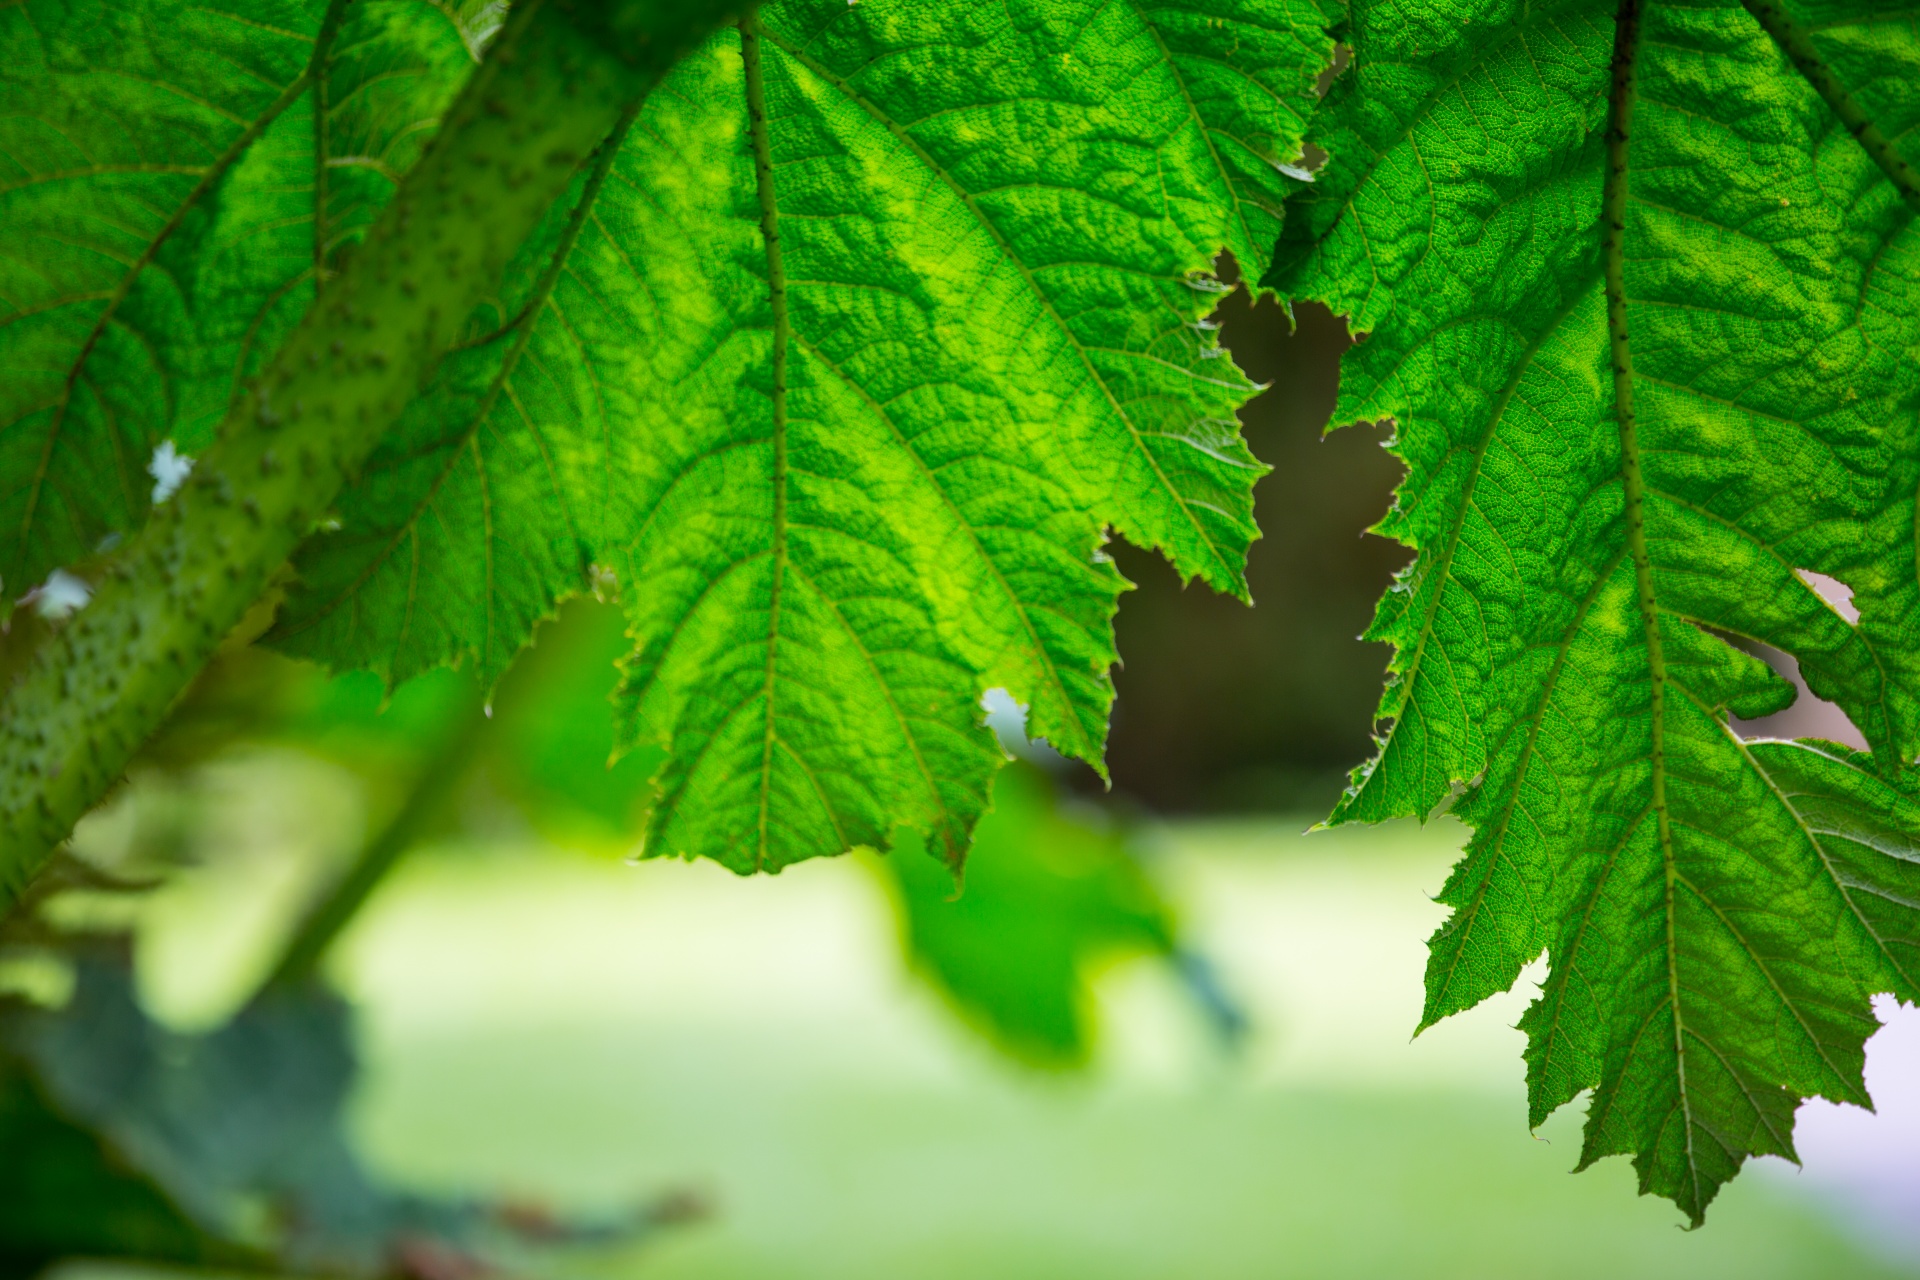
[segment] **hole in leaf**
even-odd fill
[[[1839,615],[1850,624],[1858,624],[1859,612],[1854,604],[1851,588],[1838,580],[1826,575],[1806,569],[1795,569],[1796,575]]]
[[[1740,646],[1765,661],[1781,676],[1794,684],[1798,692],[1795,702],[1783,711],[1753,720],[1730,717],[1731,727],[1744,738],[1818,738],[1841,743],[1863,750],[1867,747],[1866,740],[1839,706],[1814,694],[1801,676],[1798,663],[1792,656],[1764,644],[1745,643]]]
[[[1009,755],[1052,770],[1064,768],[1068,761],[1044,741],[1028,738],[1026,726],[1029,706],[1015,700],[1008,690],[997,687],[987,691],[981,698],[985,724],[992,730],[1003,748]]]

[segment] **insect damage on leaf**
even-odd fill
[[[1334,821],[1427,815],[1451,796],[1474,837],[1440,896],[1455,912],[1432,939],[1424,1026],[1506,988],[1543,949],[1551,974],[1524,1022],[1533,1122],[1591,1089],[1583,1162],[1631,1153],[1645,1190],[1671,1197],[1693,1221],[1750,1154],[1792,1155],[1792,1115],[1804,1096],[1867,1103],[1861,1071],[1872,993],[1920,997],[1920,811],[1911,800],[1920,738],[1920,597],[1914,539],[1920,396],[1920,193],[1907,162],[1920,144],[1920,35],[1865,4],[1367,0],[1352,6],[1353,66],[1324,100],[1313,137],[1333,158],[1290,213],[1269,281],[1284,294],[1323,300],[1372,337],[1347,356],[1338,421],[1392,417],[1408,476],[1380,530],[1420,550],[1381,606],[1371,635],[1397,645],[1378,758],[1357,773]],[[1725,636],[1790,653],[1813,692],[1840,705],[1873,748],[1867,755],[1820,743],[1744,742],[1728,723],[1782,708],[1794,691]],[[1845,583],[1860,614],[1850,623],[1808,586],[1807,573]]]
[[[709,856],[745,873],[920,831],[938,857],[958,863],[1002,756],[979,721],[982,690],[1005,686],[1033,706],[1033,731],[1067,753],[1098,762],[1110,703],[1111,619],[1123,581],[1099,550],[1107,528],[1167,553],[1183,573],[1239,594],[1258,465],[1239,438],[1235,411],[1253,391],[1203,323],[1219,291],[1210,266],[1225,248],[1256,276],[1270,256],[1316,73],[1331,57],[1319,10],[1295,0],[1210,0],[1072,8],[823,1],[778,4],[712,41],[654,92],[526,248],[506,288],[340,504],[342,527],[305,548],[275,643],[338,664],[376,666],[394,679],[462,658],[496,676],[560,597],[615,580],[634,643],[618,698],[627,741],[667,746],[647,848],[654,855]]]

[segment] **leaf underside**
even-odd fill
[[[1032,706],[1032,732],[1097,763],[1110,702],[1111,617],[1124,582],[1099,551],[1107,528],[1166,552],[1182,572],[1240,593],[1258,465],[1240,440],[1234,411],[1253,391],[1204,324],[1222,289],[1210,269],[1221,249],[1264,269],[1318,69],[1331,54],[1316,11],[1293,0],[1176,4],[947,6],[822,0],[773,6],[683,63],[559,206],[435,386],[412,407],[340,506],[340,527],[303,551],[276,643],[336,664],[373,665],[395,678],[464,658],[491,680],[564,595],[616,583],[634,643],[616,699],[626,741],[668,747],[647,844],[651,855],[709,856],[745,873],[921,832],[935,855],[957,864],[1002,755],[981,723],[980,694],[998,685]]]
[[[976,6],[825,0],[777,5],[693,55],[645,100],[524,248],[498,292],[305,549],[270,642],[289,652],[399,680],[448,662],[471,663],[490,685],[562,598],[614,588],[633,643],[617,699],[624,743],[667,746],[648,842],[652,854],[705,855],[747,872],[918,832],[945,861],[958,862],[1002,755],[980,722],[979,695],[998,685],[1031,704],[1033,733],[1097,764],[1110,703],[1111,617],[1124,582],[1099,550],[1110,529],[1167,553],[1182,573],[1241,595],[1258,465],[1240,440],[1235,411],[1253,391],[1205,320],[1223,289],[1211,267],[1224,249],[1255,277],[1266,268],[1329,39],[1312,0],[1142,0]],[[14,595],[138,525],[152,503],[147,461],[163,439],[190,455],[333,273],[420,151],[498,17],[497,5],[409,0],[144,0],[127,6],[36,0],[0,12],[0,581]]]
[[[1332,155],[1314,188],[1293,203],[1269,282],[1285,295],[1323,300],[1369,337],[1347,355],[1337,422],[1393,418],[1408,475],[1380,529],[1420,552],[1381,604],[1371,635],[1396,644],[1378,757],[1358,772],[1333,821],[1429,815],[1450,799],[1473,838],[1440,897],[1454,912],[1432,939],[1423,1027],[1507,988],[1544,949],[1550,974],[1524,1021],[1533,1124],[1590,1089],[1583,1165],[1610,1153],[1632,1154],[1643,1189],[1670,1197],[1694,1221],[1749,1154],[1792,1155],[1792,1114],[1807,1095],[1867,1105],[1861,1070],[1874,992],[1920,997],[1920,817],[1912,766],[1920,741],[1920,584],[1916,580],[1915,489],[1920,476],[1919,192],[1901,158],[1920,155],[1920,15],[1861,3],[1635,3],[1355,0],[1351,67],[1324,100],[1311,135]],[[1846,711],[1873,749],[1743,739],[1728,723],[1783,708],[1793,688],[1725,637],[1762,643],[1794,656],[1810,689]],[[1851,623],[1802,577],[1812,571],[1846,584],[1859,618]]]

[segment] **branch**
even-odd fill
[[[457,785],[466,777],[487,723],[477,697],[453,717],[452,723],[442,727],[438,746],[421,766],[409,792],[391,819],[368,839],[356,861],[326,895],[305,914],[272,973],[253,999],[257,1002],[266,992],[309,982],[329,948],[404,854],[416,845]]]
[[[692,44],[739,11],[731,0],[523,0],[453,107],[442,129],[342,276],[317,301],[249,393],[239,399],[189,485],[155,513],[116,562],[92,603],[43,644],[0,704],[0,908],[13,899],[121,773],[129,759],[357,471],[382,434],[429,378],[472,310],[493,290],[508,260],[620,117]]]

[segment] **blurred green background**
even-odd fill
[[[1345,331],[1326,313],[1250,306],[1242,293],[1227,301],[1225,337],[1245,369],[1276,387],[1245,412],[1248,438],[1275,472],[1260,484],[1253,609],[1182,586],[1157,559],[1116,549],[1137,590],[1122,599],[1111,791],[1003,728],[1015,751],[969,864],[965,892],[914,850],[805,864],[773,879],[633,858],[650,756],[606,766],[619,613],[593,600],[570,604],[488,701],[458,672],[416,680],[389,700],[371,676],[332,679],[241,644],[221,657],[113,802],[84,825],[61,926],[1,932],[0,1112],[1,1275],[75,1253],[156,1255],[124,1234],[12,1236],[33,1206],[124,1193],[178,1236],[164,1203],[215,1205],[194,1221],[256,1252],[230,1256],[192,1242],[162,1254],[179,1263],[458,1280],[486,1274],[786,1280],[887,1278],[1920,1276],[1920,1042],[1908,1017],[1869,1050],[1881,1117],[1823,1109],[1809,1126],[1808,1173],[1764,1161],[1723,1194],[1704,1231],[1684,1232],[1668,1204],[1639,1197],[1623,1160],[1576,1177],[1579,1107],[1528,1134],[1517,1019],[1533,983],[1411,1040],[1436,891],[1464,835],[1452,821],[1307,834],[1369,742],[1386,649],[1356,639],[1404,552],[1362,531],[1384,511],[1398,470],[1372,427],[1322,437]],[[75,1191],[53,1190],[20,1137],[57,1131]],[[274,1090],[322,1059],[334,1072],[284,1106]],[[200,1142],[243,1104],[265,1107],[259,1126]],[[62,1091],[77,1066],[123,1084]],[[99,1280],[137,1262],[61,1264]],[[260,1169],[312,1165],[262,1191]],[[98,875],[152,879],[155,888],[93,884]]]
[[[348,939],[334,970],[358,1005],[367,1073],[351,1106],[351,1131],[375,1169],[398,1183],[446,1192],[488,1188],[591,1211],[683,1190],[711,1202],[713,1217],[592,1265],[592,1275],[669,1277],[860,1277],[1889,1276],[1915,1273],[1873,1256],[1776,1169],[1751,1171],[1726,1192],[1704,1231],[1684,1233],[1666,1203],[1637,1197],[1624,1161],[1574,1177],[1578,1117],[1560,1116],[1536,1139],[1525,1133],[1515,994],[1409,1041],[1418,1010],[1422,939],[1442,914],[1425,896],[1444,874],[1462,832],[1452,824],[1302,835],[1298,818],[1155,825],[1146,836],[1152,870],[1252,1021],[1238,1052],[1226,1051],[1166,967],[1140,958],[1105,967],[1091,988],[1100,1045],[1083,1076],[1038,1074],[995,1053],[902,961],[889,885],[871,858],[809,865],[751,882],[706,865],[624,864],[513,840],[445,843],[404,865]],[[143,945],[149,1000],[170,1019],[190,1024],[218,1017],[255,952],[232,904],[270,896],[290,860],[264,857],[182,878],[158,900]],[[229,785],[260,796],[286,784],[263,759]]]

